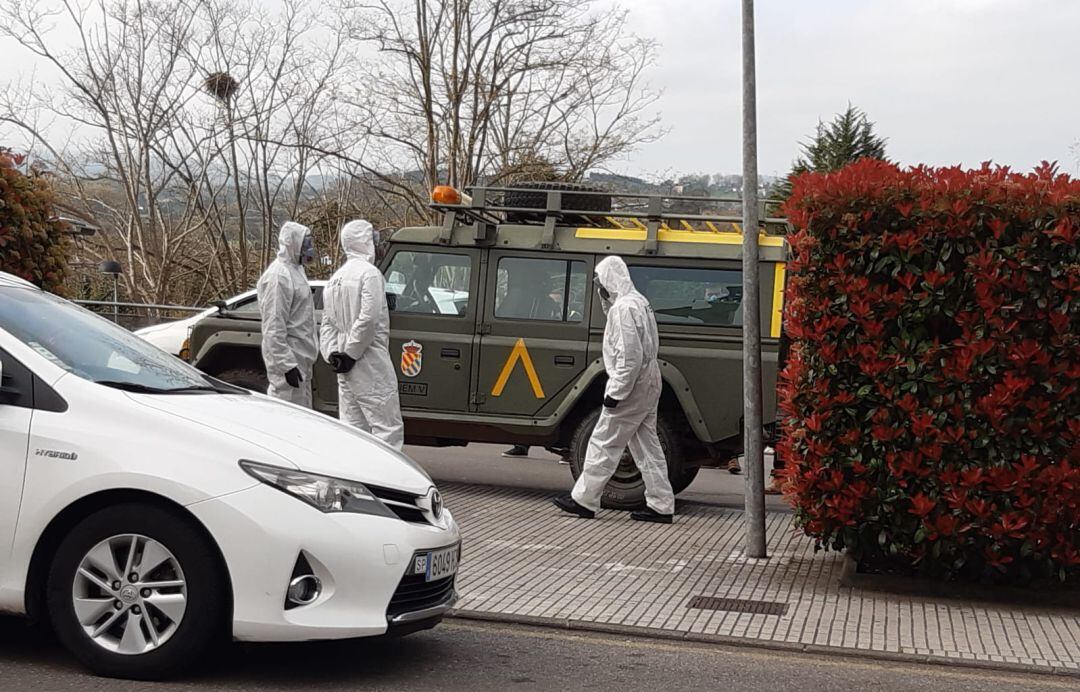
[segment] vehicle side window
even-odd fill
[[[259,306],[257,296],[253,295],[238,302],[231,307],[229,312],[240,314],[249,314],[254,316],[259,314]]]
[[[2,364],[2,375],[0,375],[0,405],[13,406],[23,408],[33,408],[33,378],[31,372],[23,365],[12,357],[5,351],[0,348],[0,364]]]
[[[581,322],[584,317],[585,296],[587,281],[585,262],[575,261],[503,257],[498,263],[494,310],[496,318],[519,319],[559,322]]]
[[[740,271],[711,269],[645,266],[632,266],[629,271],[636,287],[649,301],[653,308],[658,323],[722,326],[741,326],[743,314],[742,307],[742,275]]]
[[[252,295],[234,303],[228,312],[244,315],[256,316],[260,314],[257,295]],[[311,286],[314,306],[314,310],[319,311],[323,309],[323,286]]]
[[[389,306],[392,312],[456,316],[464,315],[468,309],[471,274],[471,258],[466,255],[420,251],[401,251],[396,254],[386,272],[386,291]]]

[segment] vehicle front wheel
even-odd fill
[[[105,508],[85,518],[62,541],[52,561],[47,584],[47,603],[50,620],[59,639],[83,665],[101,676],[146,680],[169,678],[200,659],[225,631],[228,579],[222,578],[215,551],[189,518],[154,505],[131,503]]]
[[[639,509],[645,505],[645,487],[644,482],[630,452],[626,449],[617,469],[605,488],[602,497],[602,508],[625,510]],[[684,468],[685,458],[682,445],[674,425],[662,415],[658,419],[657,432],[668,466],[668,476],[675,494],[684,490],[694,481],[699,467]],[[568,457],[569,465],[575,482],[582,472],[589,439],[601,413],[598,407],[584,417],[578,425],[572,437]]]

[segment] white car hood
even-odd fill
[[[128,394],[133,400],[148,407],[191,421],[249,443],[253,446],[252,461],[285,466],[288,462],[300,469],[319,474],[357,481],[423,495],[432,484],[430,477],[412,460],[369,435],[316,412],[280,402],[261,395],[176,394],[164,395]],[[207,435],[207,442],[212,445],[213,435]]]
[[[212,309],[183,319],[164,322],[138,329],[133,332],[137,335],[142,336],[167,332],[184,328],[197,322],[213,313],[217,309]]]

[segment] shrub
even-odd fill
[[[13,274],[51,291],[59,290],[65,276],[69,241],[65,234],[66,224],[55,218],[55,196],[44,173],[34,167],[27,175],[19,170],[23,157],[0,147],[0,270]]]
[[[863,160],[834,173],[800,175],[784,211],[794,225],[785,324],[792,346],[779,391],[783,433],[779,451],[786,463],[785,491],[801,527],[820,547],[849,550],[860,562],[883,569],[895,562],[929,575],[1015,582],[1051,578],[1076,582],[1080,569],[1080,184],[1045,164],[1026,176],[986,164],[978,170],[920,167],[904,170],[886,162]]]

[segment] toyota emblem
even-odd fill
[[[437,519],[441,517],[443,506],[443,501],[441,495],[437,489],[432,488],[430,495],[430,505],[433,516]]]

